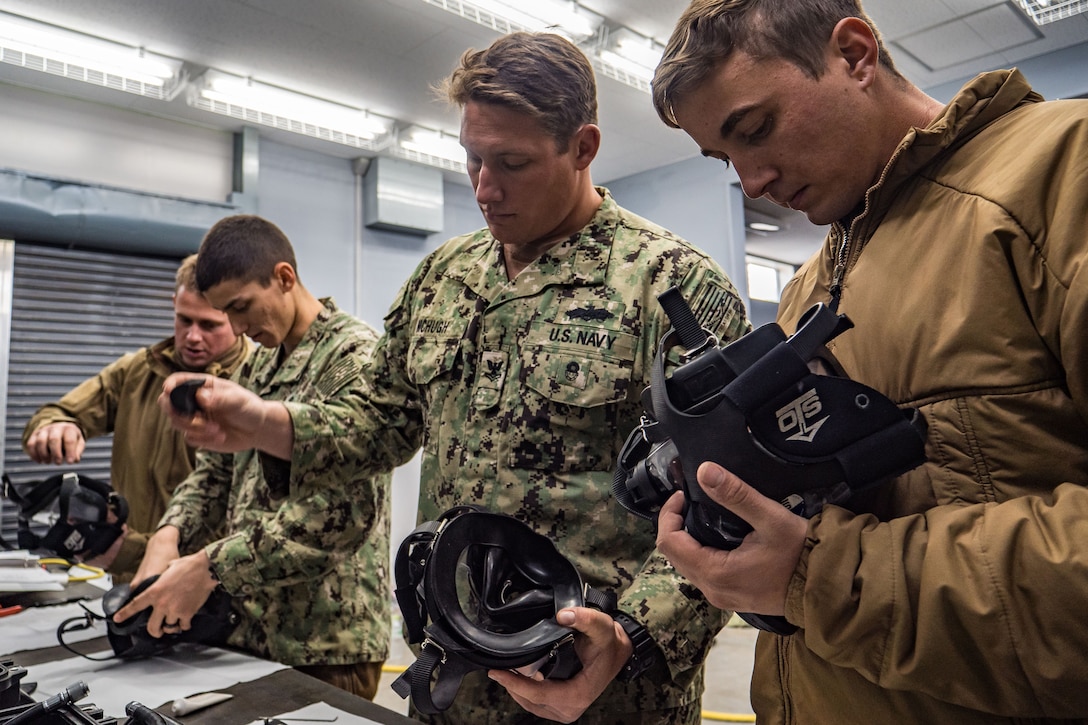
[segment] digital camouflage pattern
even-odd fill
[[[294,452],[290,463],[252,451],[231,455],[200,451],[196,469],[178,488],[161,524],[174,524],[182,532],[182,554],[204,547],[224,588],[237,598],[233,607],[243,616],[228,643],[286,665],[345,664],[386,660],[390,639],[389,538],[390,474],[363,470],[358,422],[362,416],[360,369],[374,348],[378,336],[370,326],[340,310],[329,300],[289,358],[278,364],[280,349],[259,348],[233,378],[265,399],[285,401],[295,430]],[[225,525],[225,537],[209,542],[210,534]]]
[[[144,554],[148,538],[154,531],[176,487],[194,469],[196,450],[187,445],[183,433],[174,428],[157,405],[164,381],[171,374],[185,370],[171,337],[151,346],[123,355],[71,390],[58,401],[43,405],[28,422],[23,433],[23,446],[34,431],[46,424],[68,422],[78,425],[86,440],[113,433],[109,483],[129,504],[128,533],[109,570],[113,574],[126,580],[134,575]],[[240,337],[221,359],[197,372],[229,378],[249,353],[252,345],[246,338]]]
[[[610,495],[617,454],[642,413],[640,393],[649,384],[654,353],[668,323],[655,297],[677,285],[702,322],[726,342],[750,329],[735,289],[715,261],[667,231],[620,208],[603,188],[604,202],[588,226],[546,253],[510,282],[507,278],[499,244],[486,229],[452,239],[425,259],[405,285],[386,319],[386,332],[366,371],[373,408],[365,420],[371,448],[364,453],[377,465],[401,463],[423,446],[419,521],[433,520],[454,505],[472,503],[515,516],[555,542],[591,586],[620,593],[620,607],[649,628],[669,664],[629,684],[614,682],[579,723],[698,722],[704,655],[726,619],[654,552],[652,525],[626,512]],[[482,672],[467,677],[453,706],[436,720],[469,723],[530,722],[534,720]]]

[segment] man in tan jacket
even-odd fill
[[[732,164],[746,193],[802,211],[814,223],[831,225],[825,245],[798,272],[784,292],[777,319],[788,334],[812,305],[825,302],[855,323],[827,346],[849,376],[920,412],[928,423],[925,464],[877,489],[803,520],[714,463],[702,463],[697,480],[713,499],[746,520],[755,529],[731,552],[703,547],[684,531],[680,496],[662,508],[658,544],[663,553],[718,607],[783,616],[800,629],[789,637],[760,633],[755,659],[751,699],[760,724],[1088,722],[1088,631],[1081,616],[1088,604],[1088,237],[1088,100],[1043,101],[1016,69],[981,73],[944,106],[901,77],[857,0],[695,0],[679,21],[653,81],[655,106],[665,123],[685,130],[705,156]]]
[[[149,533],[153,532],[174,489],[192,470],[196,454],[156,406],[165,379],[175,371],[202,372],[227,378],[247,356],[251,346],[247,339],[234,333],[225,313],[215,310],[196,289],[195,254],[184,259],[177,272],[174,296],[174,336],[121,357],[56,401],[42,406],[28,422],[23,435],[24,450],[37,463],[71,466],[80,462],[88,438],[114,433],[111,455],[110,484],[130,503],[127,530],[106,553],[88,562],[105,568],[119,576],[132,576],[141,560]]]

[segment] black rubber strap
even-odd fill
[[[422,714],[431,715],[439,714],[449,708],[457,694],[464,676],[478,667],[457,656],[449,656],[439,647],[428,640],[413,664],[390,685],[402,699],[410,695],[413,706]],[[438,669],[438,677],[433,676]],[[432,690],[432,677],[434,681]]]

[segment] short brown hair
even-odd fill
[[[225,281],[256,282],[266,287],[271,283],[275,266],[281,262],[288,262],[297,273],[297,265],[293,248],[285,234],[274,223],[255,215],[234,215],[220,220],[206,234],[198,251],[196,265],[196,280],[200,292],[205,293],[213,287]]]
[[[196,281],[196,267],[197,253],[189,255],[183,259],[177,270],[175,278],[175,293],[181,289],[185,289],[191,292],[200,293]]]
[[[757,59],[781,58],[793,63],[814,79],[820,77],[826,69],[824,53],[834,27],[843,18],[858,17],[871,28],[878,43],[880,63],[898,78],[902,78],[887,51],[877,28],[861,7],[860,0],[693,0],[678,21],[657,68],[652,83],[653,102],[658,114],[667,125],[677,128],[673,107],[681,95],[696,88],[737,49]]]
[[[484,50],[468,50],[462,55],[459,65],[436,89],[452,103],[462,107],[470,101],[502,105],[531,116],[562,146],[585,124],[597,124],[597,101],[595,75],[589,60],[577,46],[561,36],[549,33],[514,32],[501,37]]]

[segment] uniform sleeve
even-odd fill
[[[351,448],[362,462],[364,472],[384,472],[408,462],[422,446],[423,426],[422,400],[417,386],[408,378],[406,362],[408,358],[410,304],[422,273],[418,271],[403,286],[385,319],[385,331],[362,368],[360,385],[352,404],[358,417],[354,428],[335,431],[347,437],[344,444]],[[302,436],[317,435],[319,429],[303,425]],[[296,426],[296,438],[300,432]]]
[[[227,591],[233,593],[246,592],[258,587],[289,586],[319,578],[340,563],[344,555],[354,552],[369,538],[385,507],[381,502],[388,494],[392,474],[386,473],[362,479],[356,478],[331,491],[327,485],[309,485],[268,516],[253,517],[245,527],[206,546],[205,550],[219,579]]]
[[[1058,485],[1049,496],[1027,495],[996,503],[935,507],[923,513],[883,522],[832,507],[811,522],[807,544],[787,595],[787,619],[804,627],[805,645],[828,662],[854,670],[882,687],[922,692],[953,704],[1012,717],[1082,718],[1088,707],[1083,654],[1088,650],[1088,630],[1082,622],[1088,603],[1088,471],[1078,479]],[[1049,236],[1069,240],[1064,249],[1049,245],[1045,281],[1025,295],[1042,339],[1061,361],[1069,397],[1084,420],[1088,418],[1088,272],[1082,212],[1052,221]],[[1001,470],[988,474],[1000,479]]]
[[[113,432],[116,417],[120,390],[123,386],[129,367],[143,351],[127,354],[105,367],[96,375],[84,381],[66,394],[58,401],[44,405],[37,410],[25,427],[22,440],[24,447],[31,434],[44,425],[59,422],[69,422],[78,425],[86,440]]]
[[[703,661],[714,639],[732,614],[716,608],[707,602],[700,591],[683,578],[656,549],[643,565],[633,583],[620,598],[619,607],[647,627],[665,657],[671,678],[681,684],[687,683]],[[708,260],[692,269],[677,286],[703,325],[715,333],[721,343],[726,344],[750,330],[742,302],[731,282],[714,262]],[[650,363],[668,323],[663,314],[657,314],[653,327],[653,349],[648,351],[649,360],[643,363],[649,384]]]
[[[176,489],[158,526],[172,525],[177,527],[181,534],[179,543],[182,554],[190,553],[203,546],[213,538],[225,521],[231,486],[234,455],[215,453],[201,450],[196,453],[196,467]]]
[[[224,587],[230,592],[245,591],[247,587],[288,586],[316,579],[340,563],[345,555],[356,551],[367,539],[384,513],[393,460],[377,464],[370,458],[372,427],[363,403],[367,386],[360,372],[373,343],[350,346],[341,340],[340,353],[312,382],[320,394],[298,401],[284,401],[295,431],[291,461],[285,461],[252,451],[235,455],[234,466],[237,471],[260,470],[262,495],[269,497],[268,505],[233,516],[237,524],[230,535],[204,547]],[[257,466],[251,465],[251,456],[258,456]]]

